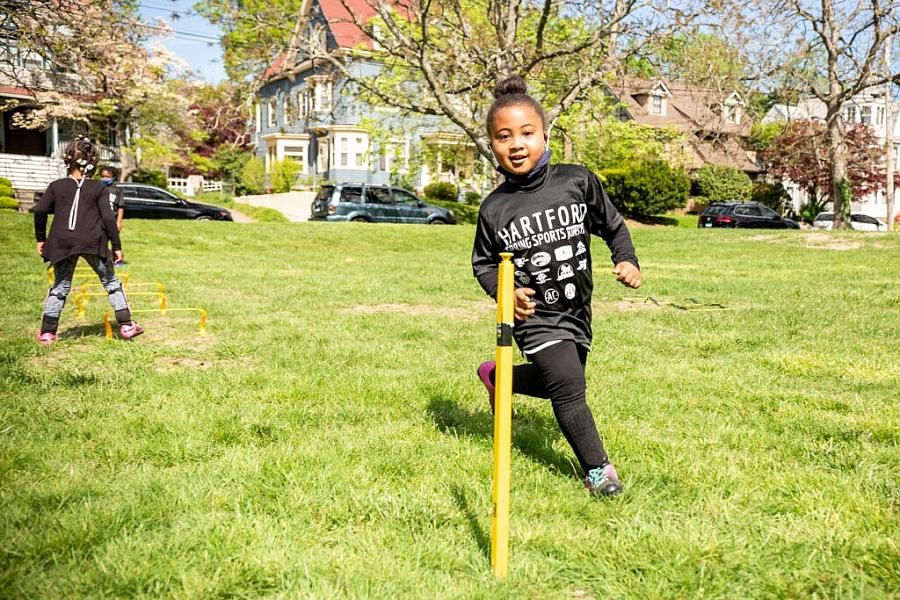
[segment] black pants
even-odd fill
[[[607,463],[608,458],[586,399],[585,368],[588,350],[570,341],[562,341],[528,356],[531,362],[513,367],[513,392],[530,396],[551,400],[554,413],[561,430],[574,452],[584,472]]]

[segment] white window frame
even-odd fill
[[[872,114],[871,105],[862,105],[860,108],[860,123],[871,125],[872,123]]]
[[[665,98],[660,94],[652,94],[650,102],[650,114],[658,116],[665,116]]]
[[[268,99],[266,104],[267,112],[267,124],[268,128],[274,128],[276,125],[276,100],[274,97]]]
[[[260,134],[262,126],[262,106],[258,98],[255,103],[255,132]]]
[[[284,126],[289,126],[291,125],[293,114],[292,116],[293,107],[292,94],[286,93],[283,100],[283,105],[282,118]]]
[[[307,160],[308,142],[301,142],[289,145],[285,144],[282,148],[282,152],[284,159],[289,159],[294,160],[300,164],[302,173],[306,173],[308,169]]]

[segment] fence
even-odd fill
[[[207,181],[201,176],[197,175],[186,178],[177,178],[171,177],[167,178],[167,185],[170,190],[189,196],[193,196],[201,192],[221,192],[225,190],[226,183],[222,181]]]

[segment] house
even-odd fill
[[[686,135],[686,144],[681,150],[686,159],[686,168],[691,171],[705,165],[719,165],[737,168],[756,180],[763,171],[757,162],[755,152],[744,149],[744,142],[749,136],[752,123],[745,110],[745,102],[738,92],[731,90],[718,91],[660,78],[651,79],[623,78],[607,85],[607,93],[618,103],[617,116],[620,121],[631,121],[654,128],[671,128]]]
[[[277,57],[264,74],[255,99],[255,133],[253,142],[257,156],[264,159],[267,173],[271,172],[274,162],[288,159],[296,160],[302,167],[302,178],[310,185],[322,180],[383,184],[394,183],[420,189],[434,181],[448,181],[463,187],[484,190],[490,185],[491,165],[479,155],[474,145],[448,121],[440,117],[403,115],[391,108],[377,108],[359,99],[353,83],[330,66],[310,59],[308,53],[301,49],[307,44],[314,44],[331,54],[354,59],[347,63],[352,74],[366,76],[377,75],[381,67],[371,40],[349,20],[349,14],[341,0],[305,0],[296,29],[303,41]],[[346,0],[347,5],[363,18],[372,16],[374,11],[365,0]]]
[[[885,92],[881,87],[866,89],[846,103],[843,108],[842,118],[845,124],[865,124],[872,128],[879,145],[883,147],[887,136]],[[825,103],[815,97],[800,101],[797,105],[777,104],[772,106],[761,122],[766,123],[783,122],[794,120],[810,120],[825,121],[827,111]],[[855,198],[851,203],[851,211],[864,213],[877,218],[887,219],[886,191],[881,190],[860,198]],[[891,134],[895,171],[900,172],[900,104],[893,102],[892,107],[892,121],[893,125]],[[791,196],[793,205],[797,210],[809,200],[807,192],[791,182],[785,182],[785,187]]]
[[[70,74],[57,70],[48,59],[33,51],[26,51],[19,48],[13,36],[2,36],[0,40],[0,139],[0,176],[10,180],[22,209],[28,208],[52,180],[65,176],[66,171],[61,157],[67,144],[77,135],[87,131],[87,125],[78,121],[55,118],[43,129],[22,128],[19,121],[40,105],[36,98],[38,92],[78,98],[90,96],[91,90],[84,89],[82,81]],[[112,133],[106,144],[98,144],[100,160],[103,164],[117,166],[116,138]]]

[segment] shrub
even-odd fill
[[[302,164],[290,158],[278,161],[273,164],[271,178],[273,190],[277,193],[290,192],[302,170]]]
[[[0,195],[0,209],[14,209],[14,210],[18,208],[18,202],[15,197],[8,195]]]
[[[14,196],[13,188],[10,185],[0,182],[0,196],[4,196],[9,197]]]
[[[142,183],[159,187],[163,189],[167,189],[167,178],[164,172],[160,170],[148,169],[139,169],[132,172],[131,177],[131,182]]]
[[[465,199],[466,203],[475,205],[479,205],[482,199],[482,197],[480,193],[473,191],[469,191],[465,193]]]
[[[690,188],[690,179],[681,167],[673,168],[664,161],[644,161],[630,168],[610,169],[602,172],[607,184],[606,188],[612,202],[623,213],[636,216],[648,216],[660,214],[685,206]]]
[[[695,196],[702,196],[709,202],[724,202],[745,201],[750,198],[752,183],[748,175],[737,168],[717,165],[705,165],[693,172],[693,187],[692,191]]]
[[[429,199],[443,201],[457,201],[458,188],[453,184],[448,182],[433,182],[424,187],[424,191],[426,198]]]
[[[240,172],[236,184],[236,191],[239,195],[258,194],[263,193],[264,189],[266,175],[265,170],[265,164],[262,158],[254,157],[246,162]]]
[[[765,205],[782,214],[786,214],[792,212],[791,199],[781,182],[773,183],[758,182],[753,184],[751,194],[751,200]]]

